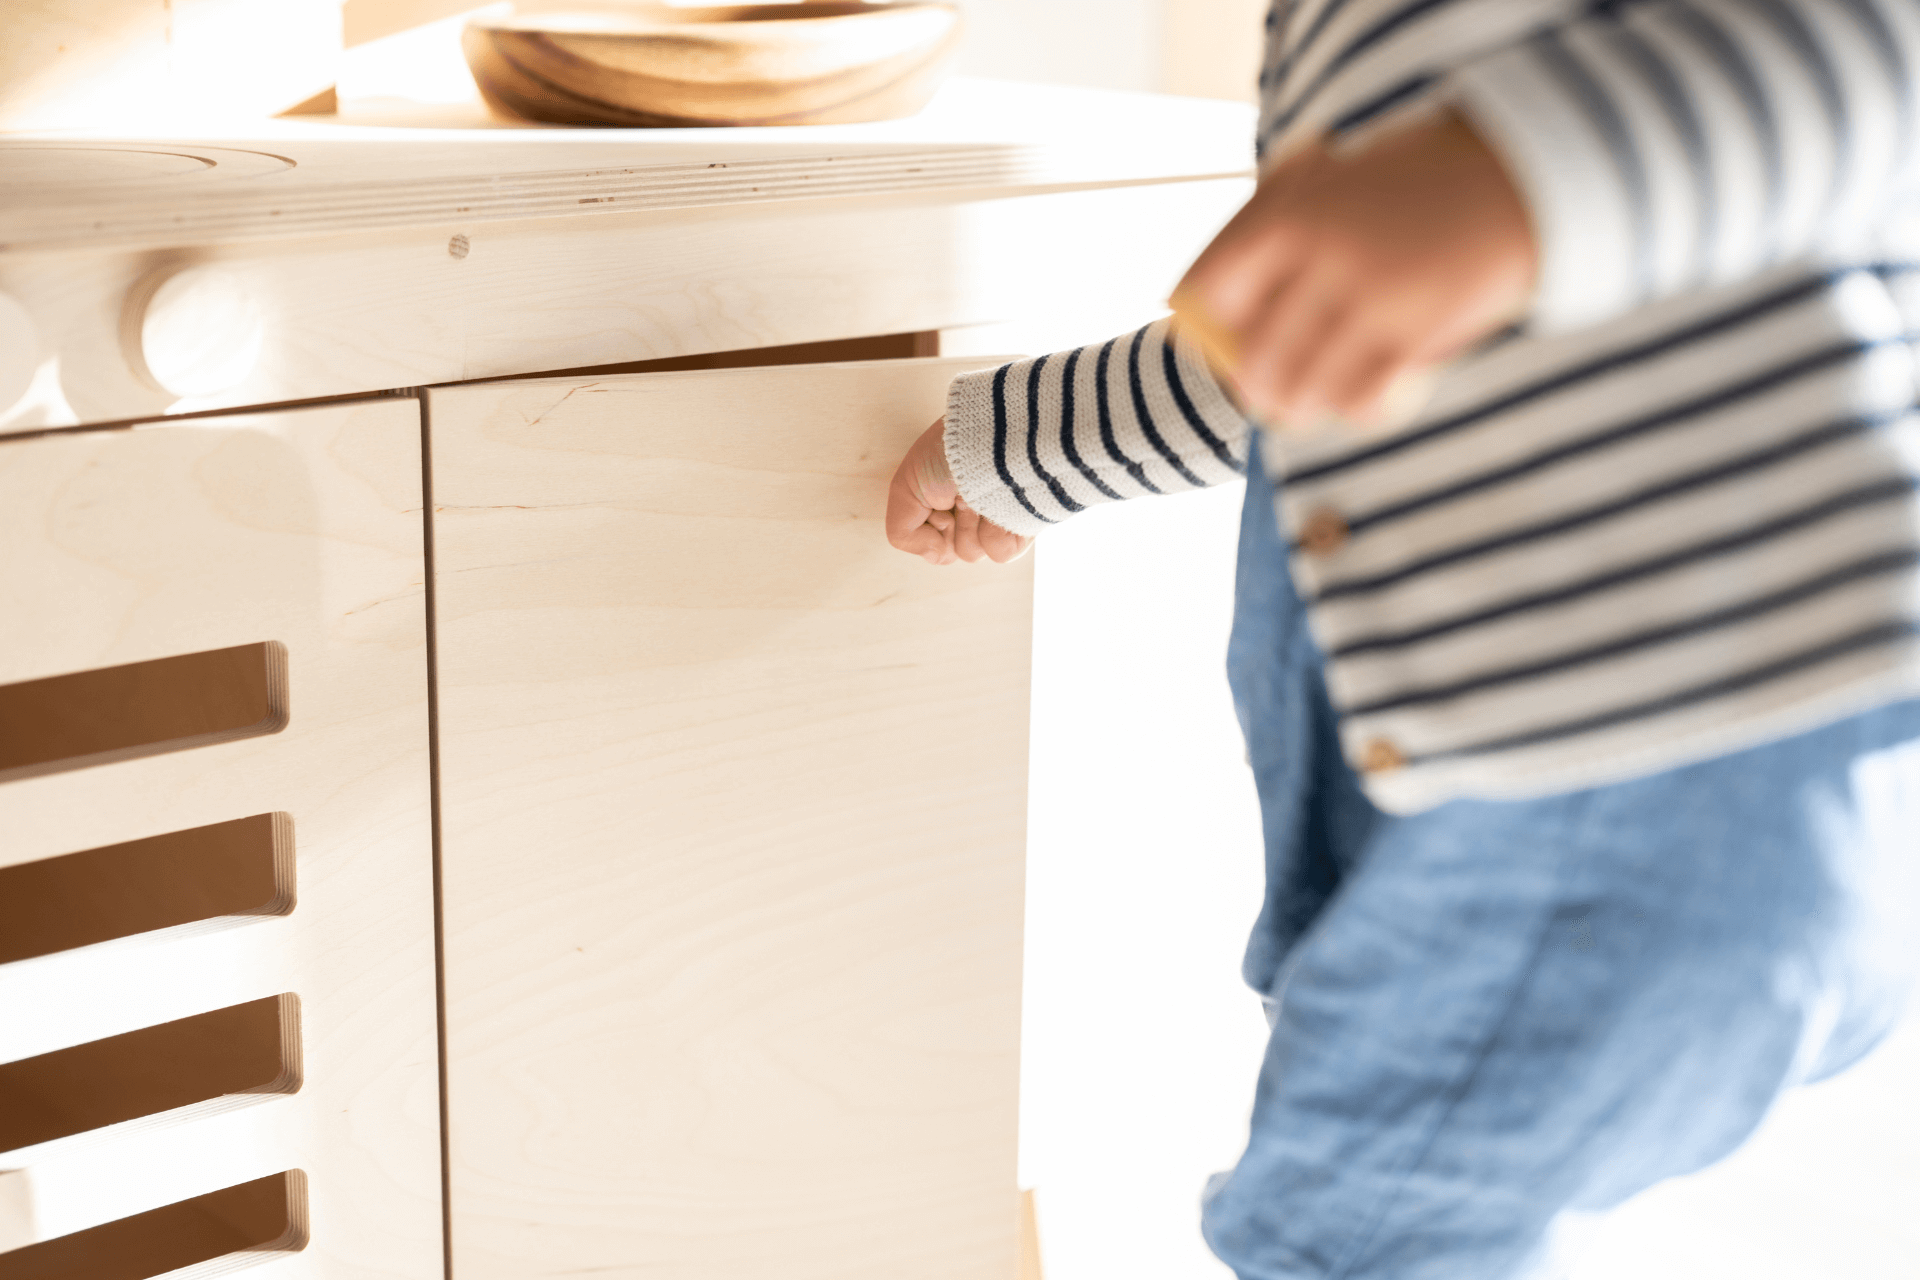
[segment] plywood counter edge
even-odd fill
[[[71,159],[76,173],[48,182],[15,181],[0,217],[0,252],[283,239],[355,231],[789,202],[824,198],[946,192],[989,198],[1053,190],[1244,177],[1252,170],[1250,111],[1239,104],[1034,86],[955,83],[925,117],[870,126],[719,130],[495,130],[272,121],[223,131],[21,134],[0,137],[0,153],[48,149]],[[85,181],[85,151],[159,148],[195,153],[206,168],[140,181]]]
[[[827,199],[942,195],[957,203],[1066,192],[1252,178],[1251,168],[1165,175],[1069,178],[1037,172],[1027,181],[1011,181],[1006,174],[960,171],[943,173],[929,166],[902,173],[897,179],[794,179],[759,187],[743,181],[697,187],[656,186],[639,174],[617,190],[595,184],[596,196],[577,195],[586,185],[518,197],[434,196],[427,185],[336,192],[327,199],[182,202],[176,206],[112,204],[53,207],[0,218],[0,254],[168,248],[199,244],[261,243],[373,231],[411,230],[709,208],[797,203]]]

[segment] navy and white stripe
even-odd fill
[[[1812,277],[1783,268],[1746,284],[1680,295],[1590,331],[1511,344],[1452,369],[1424,418],[1388,442],[1281,446],[1280,509],[1295,534],[1322,510],[1340,512],[1350,536],[1335,553],[1293,557],[1352,757],[1388,742],[1406,766],[1368,781],[1377,802],[1413,810],[1456,794],[1523,795],[1594,783],[1707,756],[1920,688],[1920,421],[1912,340],[1920,315],[1899,307],[1886,283],[1910,272],[1881,264]]]
[[[1914,186],[1920,163],[1912,121],[1910,69],[1920,57],[1920,7],[1900,0],[1607,0],[1599,8],[1453,68],[1445,90],[1510,163],[1540,230],[1544,258],[1533,317],[1536,333],[1582,327],[1701,284],[1738,282],[1772,266],[1806,256],[1857,254]],[[1642,271],[1621,272],[1620,262],[1642,263]]]
[[[1211,374],[1199,349],[1164,319],[1124,337],[1090,347],[962,376],[950,388],[946,445],[960,491],[983,516],[1017,533],[1032,534],[1092,505],[1139,496],[1191,491],[1243,475],[1250,427]]]
[[[1270,162],[1314,137],[1355,131],[1441,100],[1460,106],[1505,155],[1528,196],[1546,248],[1534,326],[1542,330],[1580,327],[1681,289],[1743,279],[1771,264],[1871,231],[1896,191],[1912,184],[1920,154],[1912,69],[1920,58],[1920,7],[1903,0],[1398,0],[1320,0],[1276,6],[1265,67],[1259,147]]]
[[[1454,365],[1419,419],[1382,438],[1273,439],[1262,451],[1278,485],[1280,519],[1298,546],[1333,513],[1344,538],[1293,557],[1351,760],[1379,765],[1365,780],[1375,802],[1405,812],[1459,795],[1520,796],[1583,787],[1733,750],[1920,690],[1920,225],[1906,204],[1920,141],[1912,73],[1920,64],[1920,0],[1281,0],[1270,19],[1260,143],[1269,161],[1326,132],[1388,126],[1400,113],[1450,101],[1503,153],[1529,201],[1543,249],[1537,305],[1521,333]],[[1200,359],[1161,324],[1103,345],[960,379],[951,402],[948,448],[962,492],[992,518],[1029,533],[1094,503],[1224,480],[1238,469],[1246,431]]]

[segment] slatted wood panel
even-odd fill
[[[0,868],[0,964],[171,928],[204,932],[292,911],[297,891],[290,815],[266,813]]]
[[[307,1243],[306,1184],[302,1171],[292,1170],[226,1188],[0,1254],[0,1280],[143,1280],[163,1273],[171,1280],[203,1280],[263,1261],[279,1262],[301,1251]]]
[[[988,361],[922,360],[505,383],[431,391],[455,1275],[464,1280],[586,1273],[668,1280],[1010,1280],[1018,1273],[1015,1151],[1030,565],[934,568],[889,549],[880,526],[886,481],[904,448],[942,409],[948,379]]]
[[[283,659],[284,725],[252,735],[0,781],[0,868],[48,867],[10,882],[47,895],[45,910],[101,914],[59,937],[84,943],[0,965],[0,1063],[13,1063],[282,994],[299,997],[299,1092],[244,1092],[140,1115],[3,1154],[6,1247],[59,1238],[296,1169],[306,1173],[310,1245],[274,1263],[276,1277],[438,1280],[441,1268],[423,558],[417,403],[387,400],[0,442],[0,686],[264,644]],[[190,893],[150,920],[117,892],[95,896],[55,864],[83,850],[98,873],[140,856],[215,867],[246,852],[225,848],[234,820],[261,819],[291,843],[292,866],[248,864],[246,902]],[[132,704],[105,695],[94,722],[108,726]]]
[[[0,1065],[0,1095],[9,1105],[0,1114],[0,1149],[12,1150],[238,1095],[296,1093],[301,1083],[299,998],[283,993]]]

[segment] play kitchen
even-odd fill
[[[472,66],[473,100],[418,107],[334,90],[353,34],[445,17],[430,4],[359,1],[314,0],[31,4],[0,56],[0,1052],[0,1280],[203,1275],[254,1264],[289,1279],[517,1280],[529,1275],[1013,1280],[1021,1264],[1015,1166],[1030,566],[938,571],[890,551],[879,528],[887,476],[902,450],[943,408],[948,379],[1007,353],[1106,336],[1155,313],[1186,260],[1246,195],[1245,110],[1228,104],[945,78],[960,19],[952,4],[494,7],[448,29],[446,55]]]

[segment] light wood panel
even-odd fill
[[[342,46],[339,0],[8,0],[2,15],[6,38],[0,42],[0,130],[123,128],[131,121],[211,109],[242,117],[280,112],[332,84]]]
[[[1104,338],[1138,313],[1158,307],[1200,247],[1241,204],[1251,185],[1237,178],[962,201],[934,195],[610,216],[590,226],[548,220],[513,225],[449,224],[436,229],[222,248],[175,257],[217,264],[257,298],[265,333],[253,376],[218,396],[184,401],[140,381],[121,353],[122,299],[156,267],[148,254],[0,254],[0,283],[34,313],[77,421],[92,421],[771,346],[933,329],[1072,311],[1096,319],[1085,331]]]
[[[30,1241],[63,1236],[295,1168],[310,1174],[311,1245],[275,1265],[288,1280],[438,1280],[441,1266],[420,442],[417,402],[396,399],[0,442],[0,683],[10,684],[269,642],[284,651],[284,730],[0,783],[0,866],[14,867],[264,814],[287,815],[299,892],[288,915],[228,916],[218,930],[189,924],[0,964],[0,1062],[13,1062],[284,993],[299,997],[303,1082],[297,1094],[231,1093],[5,1153],[15,1202],[31,1204]]]
[[[1051,188],[1237,176],[1251,172],[1252,111],[1245,105],[1008,83],[953,81],[918,116],[870,124],[726,129],[500,129],[482,114],[451,128],[393,127],[373,117],[149,121],[127,112],[108,131],[0,139],[0,182],[9,192],[0,212],[0,242],[9,250],[113,244],[152,248],[393,228],[554,218],[586,224],[626,212],[769,204],[834,197],[965,191],[1009,195]]]
[[[502,383],[431,391],[455,1274],[463,1280],[515,1280],[538,1271],[675,1280],[1010,1280],[1017,1271],[1015,1148],[1030,575],[1028,565],[935,568],[889,549],[880,524],[887,478],[904,448],[941,410],[951,376],[990,361],[907,361]]]

